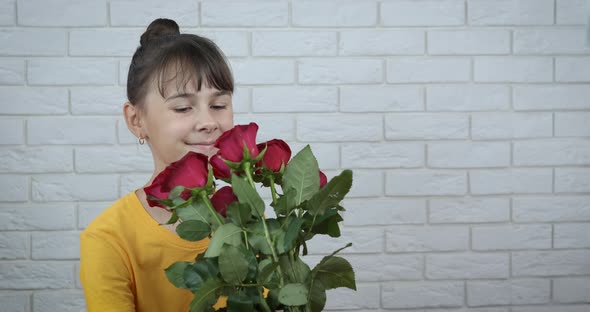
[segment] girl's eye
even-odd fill
[[[190,107],[183,107],[179,108],[175,108],[174,111],[178,113],[183,113],[187,112],[192,108]]]
[[[216,106],[212,106],[212,109],[217,110],[222,110],[226,108],[227,107],[223,105],[220,105]]]

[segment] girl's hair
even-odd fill
[[[163,80],[167,73],[175,73],[172,79],[179,77],[176,81],[177,90],[184,88],[190,79],[195,78],[199,91],[204,82],[219,90],[234,93],[234,83],[231,71],[223,52],[209,39],[193,34],[180,34],[178,25],[174,20],[161,18],[153,21],[142,35],[140,41],[140,45],[134,53],[129,69],[127,83],[127,96],[130,103],[141,106],[153,82],[157,82],[158,90],[161,96],[164,97],[164,89],[167,82]]]

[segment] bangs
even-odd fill
[[[162,60],[157,68],[155,78],[160,95],[164,98],[167,98],[165,93],[170,82],[176,80],[176,91],[184,93],[188,84],[191,79],[195,79],[197,86],[197,91],[200,91],[204,83],[213,88],[223,91],[234,93],[234,85],[232,73],[221,51],[211,41],[211,45],[203,45],[197,44],[192,40],[181,40],[191,38],[181,38],[173,45],[161,50],[168,50],[162,54]],[[208,39],[201,37],[199,39],[210,41]]]

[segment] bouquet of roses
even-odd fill
[[[206,252],[197,256],[194,262],[176,262],[165,270],[167,277],[176,287],[188,289],[195,294],[189,311],[210,311],[220,296],[227,296],[227,311],[273,311],[279,309],[290,311],[322,311],[326,300],[326,290],[341,287],[356,289],[354,273],[349,261],[334,255],[351,243],[325,257],[312,269],[300,259],[308,253],[306,242],[318,234],[340,237],[339,222],[343,220],[339,213],[345,209],[339,204],[352,186],[352,171],[346,170],[329,181],[319,169],[317,161],[308,145],[292,158],[290,148],[284,141],[275,139],[256,145],[257,124],[248,125],[238,125],[221,135],[214,145],[220,150],[209,161],[206,155],[190,152],[177,162],[171,164],[145,189],[149,204],[170,210],[173,214],[168,224],[182,220],[175,231],[185,240],[196,241],[209,237],[210,241]],[[256,190],[257,183],[270,188],[275,218],[266,218],[265,204]],[[231,184],[216,191],[215,179]],[[281,186],[282,194],[276,189]]]

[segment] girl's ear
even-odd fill
[[[123,114],[128,128],[136,137],[145,139],[146,136],[144,131],[143,126],[142,116],[140,110],[129,102],[126,102],[123,107]]]

